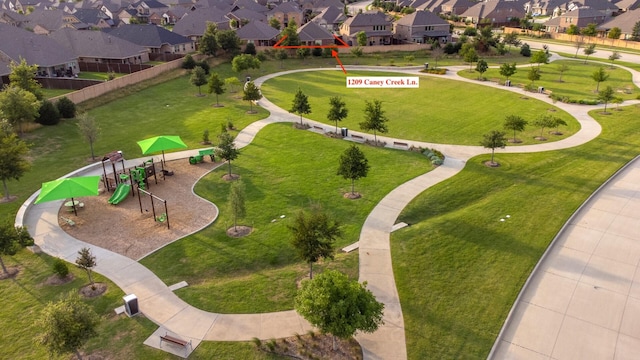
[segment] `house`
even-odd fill
[[[363,12],[363,13],[359,13],[352,17],[347,19],[340,27],[340,34],[345,42],[350,45],[357,45],[357,34],[362,30],[367,36],[367,45],[388,45],[392,43],[392,24],[382,12]]]
[[[71,50],[45,35],[39,35],[29,31],[6,24],[0,24],[0,58],[4,64],[9,61],[20,62],[23,57],[29,65],[38,65],[37,73],[41,76],[61,76],[77,74],[78,70],[77,59]],[[1,71],[7,71],[0,66],[0,76],[8,75],[8,73],[2,73]]]
[[[207,22],[212,22],[216,24],[219,30],[225,30],[230,29],[229,24],[229,20],[221,9],[214,7],[208,8],[199,8],[186,14],[183,18],[177,21],[173,29],[173,32],[189,38],[194,42],[198,42],[206,30]]]
[[[471,7],[477,4],[477,2],[470,0],[450,0],[444,2],[441,6],[441,13],[448,15],[461,15]]]
[[[137,11],[133,9],[125,8],[127,9],[123,9],[117,14],[117,18],[119,22],[119,24],[129,24],[131,23],[131,19],[136,19]]]
[[[630,11],[628,10],[636,9],[640,8],[640,0],[621,0],[613,3],[618,7],[620,11],[625,12]]]
[[[393,31],[396,37],[400,42],[411,43],[429,43],[436,39],[441,43],[445,43],[451,40],[450,33],[450,27],[449,23],[433,13],[429,11],[416,11],[416,12],[406,15],[398,20],[393,24]]]
[[[175,25],[177,21],[181,19],[191,11],[186,8],[181,6],[174,6],[161,15],[163,19],[162,22],[163,25]]]
[[[142,46],[146,48],[153,54],[186,54],[196,50],[194,41],[188,38],[155,25],[148,25],[128,24],[116,28],[106,29],[102,29],[108,34],[112,36],[117,37]]]
[[[532,0],[534,1],[529,1],[524,4],[524,8],[526,13],[535,16],[551,16],[556,8],[558,8],[567,2],[567,0]]]
[[[640,21],[640,9],[634,9],[612,18],[605,22],[601,24],[597,27],[598,30],[604,32],[606,36],[609,31],[615,27],[621,29],[621,33],[620,39],[625,39],[627,40],[632,38],[633,30],[634,27],[637,22]]]
[[[547,32],[551,32],[564,33],[571,25],[575,25],[581,29],[592,23],[601,24],[605,22],[609,17],[600,11],[586,7],[581,7],[551,19],[544,23]]]
[[[327,30],[331,32],[338,32],[340,24],[342,24],[347,18],[344,14],[343,10],[344,9],[332,6],[323,9],[319,14],[314,17],[311,21],[316,23]]]
[[[521,1],[497,0],[487,0],[489,1],[478,2],[460,15],[466,21],[476,24],[485,23],[493,26],[497,26],[510,23],[515,19],[520,19],[526,16],[524,9],[523,2]]]
[[[301,45],[307,45],[311,46],[316,45],[320,45],[325,46],[335,44],[335,39],[333,35],[328,31],[324,28],[314,22],[309,22],[298,28],[297,32],[301,43]]]
[[[65,16],[68,15],[61,10],[50,10],[37,9],[25,16],[25,20],[20,27],[31,30],[36,34],[45,35],[62,28],[66,26],[72,26],[70,21],[65,21]]]
[[[106,28],[111,27],[115,25],[112,19],[108,16],[101,10],[96,8],[92,9],[83,9],[76,9],[74,13],[72,14],[78,22],[86,24],[90,27],[99,28]]]
[[[606,0],[579,0],[577,1],[570,1],[563,3],[554,9],[552,17],[557,17],[568,12],[581,8],[587,7],[596,10],[603,12],[608,17],[613,15],[619,11],[619,8],[615,5]]]
[[[275,8],[267,13],[267,18],[269,22],[273,18],[277,19],[280,24],[281,24],[281,28],[287,27],[290,21],[294,20],[298,27],[304,24],[304,20],[303,13],[302,9],[294,2],[283,2]]]
[[[280,33],[281,32],[276,29],[263,22],[257,21],[252,21],[235,31],[237,35],[243,42],[252,43],[257,46],[272,46],[277,42],[277,38]]]
[[[49,37],[55,40],[60,44],[70,49],[80,62],[116,63],[129,64],[141,64],[149,61],[149,50],[144,47],[111,35],[101,31],[81,31],[67,28],[56,31],[50,34]]]
[[[442,6],[447,0],[409,0],[407,6],[417,10],[427,10],[433,13],[438,14],[442,12]]]
[[[151,23],[149,17],[153,14],[158,14],[155,17],[155,21],[158,21],[158,25],[160,22],[159,17],[165,12],[169,9],[169,6],[155,0],[142,0],[128,6],[128,9],[136,11],[136,15],[137,21],[144,24]]]
[[[7,10],[2,10],[4,11],[0,11],[0,23],[3,23],[18,27],[21,27],[22,23],[26,21],[26,20],[25,16],[16,12],[11,11]]]

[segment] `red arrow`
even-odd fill
[[[338,52],[334,50],[332,50],[332,57],[335,57],[338,63],[342,69],[342,71],[345,73],[343,74],[347,74],[347,73],[343,65],[338,56]]]

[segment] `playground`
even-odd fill
[[[187,159],[166,162],[166,167],[175,173],[156,184],[150,179],[151,186],[146,190],[154,195],[167,201],[171,223],[170,230],[165,223],[154,221],[151,199],[148,195],[142,195],[142,214],[140,210],[140,203],[137,196],[133,197],[130,191],[127,197],[116,205],[111,205],[108,201],[113,193],[106,190],[101,182],[101,195],[83,198],[84,208],[78,211],[78,216],[70,216],[66,207],[61,207],[59,214],[59,224],[67,233],[80,240],[137,260],[171,242],[200,229],[213,221],[217,216],[217,207],[192,193],[192,187],[200,177],[214,168],[217,164],[207,161],[194,166],[189,164]],[[156,217],[161,217],[164,212],[164,203],[154,199]],[[75,224],[72,226],[62,219],[72,217]]]

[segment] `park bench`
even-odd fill
[[[316,130],[318,130],[324,132],[324,128],[320,126],[315,125],[312,127]]]
[[[351,137],[356,140],[364,141],[364,137],[359,135],[352,134]]]
[[[394,146],[404,147],[408,147],[408,143],[400,142],[394,142],[394,144],[393,142]]]
[[[194,156],[189,157],[189,163],[193,165],[204,161],[204,156],[209,155],[210,158],[213,163],[215,160],[215,155],[214,150],[215,149],[211,148],[209,149],[199,150],[199,154]]]
[[[160,335],[160,345],[161,347],[163,341],[166,342],[181,346],[188,350],[187,346],[190,346],[191,342],[191,341],[182,340],[172,336],[165,333],[165,335],[164,336]]]

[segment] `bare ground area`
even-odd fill
[[[167,201],[169,230],[166,222],[154,222],[151,197],[143,194],[141,198],[130,196],[117,205],[108,204],[108,200],[112,193],[103,190],[99,196],[78,198],[84,204],[84,208],[78,210],[78,217],[63,206],[59,212],[59,224],[63,230],[75,238],[137,260],[173,241],[198,230],[211,223],[217,216],[217,207],[192,193],[192,187],[200,177],[221,164],[208,161],[191,166],[186,159],[166,162],[165,169],[173,171],[174,175],[164,177],[158,176],[158,185],[151,177],[148,191],[158,197]],[[165,212],[163,203],[157,200],[152,200],[157,217]],[[61,216],[74,221],[76,225],[70,226]],[[157,165],[158,173],[162,172]],[[141,212],[140,199],[142,204]]]

